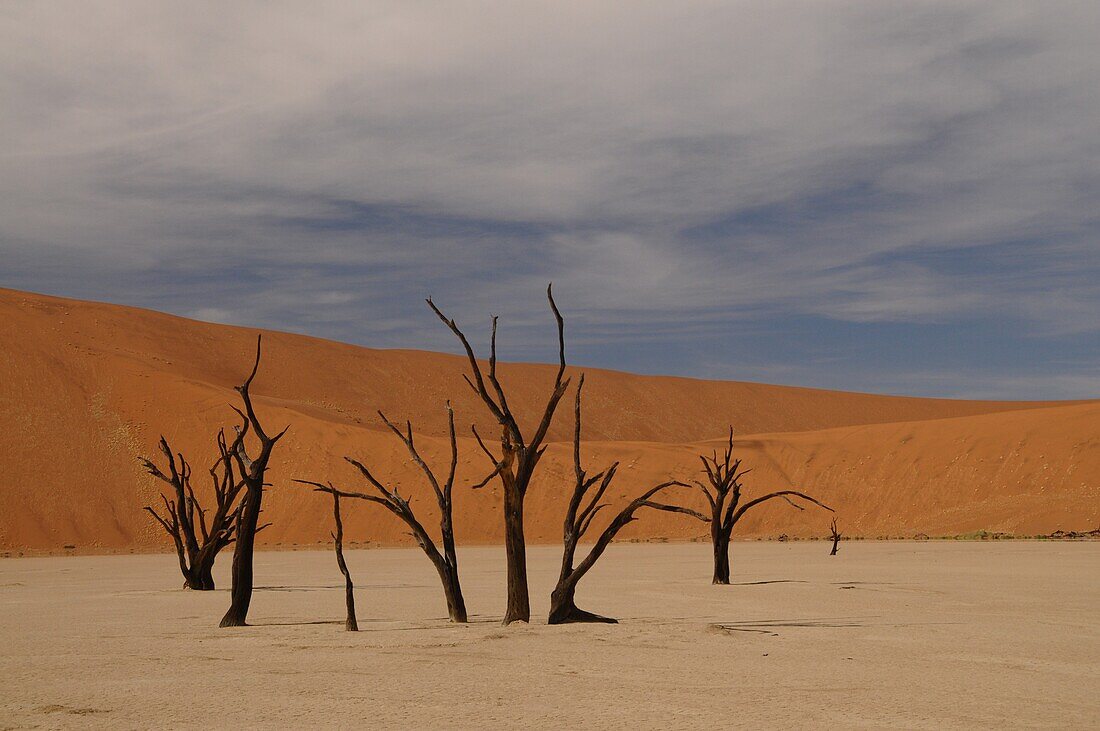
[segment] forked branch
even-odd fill
[[[596,622],[615,623],[614,619],[588,612],[577,607],[575,601],[576,587],[580,580],[595,564],[623,527],[636,520],[635,513],[642,508],[697,515],[694,511],[680,506],[654,501],[654,497],[670,487],[690,487],[684,483],[674,480],[666,481],[651,488],[625,506],[611,519],[582,560],[576,564],[578,544],[588,531],[596,514],[607,505],[602,500],[617,472],[618,462],[590,477],[582,467],[580,450],[581,434],[581,401],[584,379],[582,374],[577,385],[574,407],[575,423],[573,443],[574,489],[567,506],[563,528],[563,560],[558,582],[551,596],[551,609],[548,622],[552,624],[575,622]]]
[[[833,517],[831,520],[830,528],[832,544],[831,548],[830,555],[837,555],[838,551],[838,545],[843,535],[838,531],[837,522],[837,518]]]
[[[773,499],[781,499],[800,511],[805,509],[791,498],[801,499],[830,511],[833,509],[804,492],[793,490],[776,491],[759,497],[742,504],[743,477],[749,473],[751,469],[742,469],[742,459],[734,457],[734,431],[731,425],[726,443],[721,453],[714,449],[710,456],[699,454],[705,483],[695,479],[694,484],[704,496],[710,509],[710,517],[691,511],[687,513],[710,524],[714,563],[713,584],[729,584],[729,547],[734,527],[749,509]]]
[[[253,590],[253,560],[256,534],[265,527],[259,523],[267,469],[271,455],[276,445],[288,431],[289,425],[274,436],[269,436],[255,410],[250,391],[251,386],[257,374],[261,358],[262,336],[257,335],[256,352],[253,368],[241,386],[236,387],[244,406],[244,411],[233,407],[242,419],[242,425],[237,429],[236,448],[229,450],[245,487],[237,522],[232,573],[231,605],[220,622],[221,627],[245,626]],[[250,429],[260,444],[255,457],[250,457],[245,448],[245,438]]]
[[[380,505],[406,524],[414,538],[436,568],[442,582],[450,618],[456,622],[467,622],[467,615],[458,574],[458,563],[453,530],[453,489],[457,468],[458,457],[453,408],[447,402],[450,456],[446,478],[441,482],[421,455],[415,441],[412,425],[407,420],[403,430],[379,411],[382,421],[401,441],[431,488],[439,509],[441,541],[439,547],[416,515],[408,498],[401,495],[396,487],[390,488],[363,463],[350,457],[345,457],[346,461],[355,467],[373,489],[373,494],[339,489],[329,483],[298,479],[293,482],[311,486],[320,491],[332,494],[335,500],[344,497],[362,500]]]
[[[164,437],[160,437],[159,448],[165,459],[166,471],[162,470],[152,461],[143,457],[139,459],[146,472],[167,485],[174,498],[170,499],[162,492],[160,496],[164,507],[163,514],[151,506],[144,508],[172,539],[177,553],[185,589],[214,590],[212,570],[218,551],[233,542],[237,527],[238,510],[237,497],[243,485],[236,473],[231,451],[240,447],[237,441],[231,446],[226,444],[223,430],[219,430],[217,437],[218,456],[209,470],[216,504],[213,515],[207,520],[208,510],[202,507],[191,483],[192,469],[182,453],[174,452]]]
[[[469,372],[462,377],[501,426],[500,457],[495,456],[474,428],[474,436],[493,466],[491,474],[474,487],[481,488],[495,476],[499,479],[503,492],[503,512],[508,584],[508,604],[503,622],[530,621],[530,611],[523,520],[524,500],[532,478],[545,449],[544,443],[557,407],[569,384],[565,376],[564,320],[554,300],[551,284],[547,286],[547,298],[557,326],[559,362],[553,385],[538,423],[531,437],[526,438],[509,403],[506,391],[498,376],[497,362],[497,317],[491,319],[490,349],[487,371],[482,368],[467,337],[454,320],[443,313],[429,296],[427,305],[460,342],[467,356]]]

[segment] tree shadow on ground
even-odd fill
[[[736,632],[760,633],[772,636],[779,636],[773,630],[779,628],[852,628],[869,626],[864,620],[868,618],[848,617],[832,618],[783,619],[713,623],[708,627],[712,631],[728,634]]]
[[[859,628],[877,626],[898,628],[918,626],[960,624],[956,622],[878,622],[876,615],[867,617],[851,617],[786,619],[728,622],[711,623],[708,627],[709,631],[731,635],[736,632],[759,633],[777,637],[779,633],[772,630],[783,628]]]

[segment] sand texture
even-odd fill
[[[863,395],[759,384],[642,376],[587,369],[585,454],[593,470],[619,459],[623,465],[609,496],[619,501],[667,478],[689,479],[698,475],[697,451],[712,449],[730,422],[737,428],[739,453],[754,470],[746,479],[746,495],[797,485],[834,506],[848,535],[879,536],[947,535],[985,529],[1024,535],[1095,528],[1100,522],[1100,403],[973,402]],[[155,501],[159,485],[141,471],[136,457],[153,454],[160,433],[191,458],[203,495],[217,427],[232,424],[233,387],[250,367],[255,331],[198,322],[142,310],[0,290],[0,524],[0,550],[158,550],[171,543],[139,508]],[[252,391],[262,417],[272,430],[292,425],[272,460],[264,517],[275,524],[260,536],[263,546],[315,544],[328,536],[328,502],[290,485],[290,478],[331,479],[352,490],[366,488],[341,457],[352,454],[397,484],[426,510],[433,505],[402,447],[380,424],[374,410],[415,422],[424,454],[438,460],[445,448],[445,399],[453,400],[461,430],[456,534],[460,545],[495,543],[501,539],[500,492],[495,486],[473,493],[462,488],[481,479],[487,466],[466,429],[474,421],[488,435],[496,429],[462,381],[463,359],[429,352],[372,350],[289,334],[266,333],[264,361]],[[551,444],[526,502],[528,535],[532,542],[557,542],[572,471],[568,445],[572,413],[564,407],[550,432]],[[750,513],[737,529],[741,537],[824,535],[829,521],[817,509],[799,513],[779,502]],[[503,377],[522,425],[535,421],[553,371],[545,365],[502,365]],[[407,543],[403,526],[377,510],[355,505],[348,515],[348,539],[389,545]],[[703,525],[674,514],[644,514],[622,537],[695,539],[705,534]],[[477,343],[485,339],[474,323],[465,323]]]
[[[1100,722],[1100,542],[1005,542],[852,542],[830,559],[825,542],[735,544],[733,586],[711,587],[705,545],[615,545],[581,585],[580,605],[621,618],[620,626],[547,626],[543,622],[560,552],[549,547],[534,548],[530,557],[535,625],[500,626],[504,584],[502,550],[488,547],[461,550],[462,571],[473,622],[467,626],[448,625],[438,584],[424,555],[411,548],[349,552],[349,564],[359,583],[360,633],[344,633],[341,579],[330,552],[268,552],[257,556],[258,585],[248,628],[216,629],[228,600],[227,592],[184,592],[168,555],[0,559],[0,602],[6,620],[0,625],[0,728],[296,727],[385,728],[1095,728]]]

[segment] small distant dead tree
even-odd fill
[[[574,566],[578,544],[588,530],[596,514],[607,505],[600,502],[614,478],[619,464],[615,462],[604,471],[589,476],[581,466],[580,447],[581,423],[581,397],[584,380],[583,374],[578,383],[575,400],[575,424],[573,446],[575,485],[564,519],[562,566],[558,581],[552,593],[548,624],[558,624],[583,622],[616,623],[615,619],[595,614],[578,608],[575,602],[576,587],[580,580],[595,564],[623,527],[635,520],[635,512],[642,508],[684,513],[703,519],[705,517],[683,507],[652,501],[657,494],[673,486],[690,487],[682,482],[668,481],[651,488],[628,504],[612,519],[582,561]]]
[[[460,582],[453,526],[453,485],[455,480],[458,458],[453,409],[447,402],[450,450],[450,462],[447,476],[442,485],[420,454],[415,444],[411,422],[406,421],[404,432],[379,411],[379,415],[385,424],[404,444],[411,458],[426,478],[434,493],[440,514],[441,551],[414,513],[409,499],[400,495],[397,488],[389,489],[362,463],[349,457],[344,458],[359,471],[378,494],[371,494],[342,490],[331,485],[307,480],[294,480],[301,484],[313,486],[318,491],[329,492],[335,496],[359,499],[381,505],[407,525],[413,537],[435,567],[442,583],[449,616],[452,622],[465,623],[468,619]],[[492,473],[474,488],[483,487],[496,473]]]
[[[334,548],[338,566],[345,579],[346,619],[345,627],[346,631],[358,631],[357,621],[354,600],[354,587],[352,578],[343,554],[343,525],[340,510],[340,498],[337,490],[333,489],[329,492],[333,499],[333,514],[335,526],[335,531],[331,533],[334,541]]]
[[[833,517],[830,525],[832,544],[830,555],[836,555],[838,552],[838,544],[842,537],[842,534],[838,532],[837,523],[837,519]]]
[[[165,437],[161,436],[159,447],[166,459],[167,474],[152,461],[143,457],[138,459],[148,473],[171,487],[172,497],[160,494],[165,509],[162,515],[152,505],[144,508],[164,529],[173,540],[184,579],[184,589],[215,590],[212,570],[218,553],[234,541],[240,513],[237,497],[245,483],[236,476],[232,454],[240,447],[240,435],[231,445],[227,445],[223,429],[219,431],[217,437],[219,456],[209,470],[216,502],[216,508],[212,517],[207,522],[207,510],[202,507],[191,485],[191,466],[181,453],[174,453]]]
[[[559,352],[559,366],[538,426],[529,438],[525,437],[509,405],[506,394],[497,376],[496,332],[498,319],[493,316],[488,372],[484,375],[469,342],[454,320],[446,317],[429,297],[427,304],[461,342],[468,358],[472,378],[464,375],[464,379],[479,397],[501,426],[500,457],[494,456],[474,427],[473,432],[480,447],[493,464],[493,474],[499,477],[503,491],[504,535],[507,564],[507,605],[503,623],[507,625],[515,621],[530,622],[530,610],[524,528],[524,501],[535,470],[545,450],[543,444],[558,404],[570,382],[565,378],[564,321],[552,296],[552,287],[547,287],[547,298],[557,324]]]
[[[734,527],[749,509],[775,498],[780,498],[799,510],[805,509],[793,501],[792,497],[803,499],[832,512],[831,508],[802,492],[791,490],[776,491],[740,504],[743,486],[740,479],[752,470],[741,470],[742,459],[734,459],[734,432],[731,425],[727,446],[720,458],[716,450],[711,457],[699,455],[708,485],[696,480],[695,484],[705,496],[711,511],[710,518],[696,515],[710,524],[714,563],[713,584],[730,584],[729,546]]]
[[[238,448],[231,452],[245,486],[237,526],[232,571],[231,605],[220,622],[221,627],[245,626],[253,589],[253,564],[255,537],[261,527],[258,522],[262,507],[262,501],[268,464],[275,445],[286,433],[289,426],[273,437],[268,435],[257,416],[250,395],[250,386],[257,373],[261,356],[261,336],[258,336],[254,366],[250,374],[241,386],[236,387],[245,407],[244,411],[232,407],[243,420],[237,434]],[[245,439],[250,427],[259,443],[260,448],[254,460],[249,457],[245,448]]]

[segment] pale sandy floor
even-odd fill
[[[258,590],[247,629],[218,630],[228,594],[183,592],[170,556],[91,557],[0,560],[0,727],[370,727],[722,728],[733,727],[1100,727],[1100,543],[896,543],[846,543],[839,557],[828,558],[825,543],[747,543],[734,545],[735,583],[729,587],[711,587],[706,545],[615,545],[582,585],[582,606],[620,617],[622,625],[550,627],[543,623],[559,550],[534,547],[530,557],[536,625],[499,626],[504,581],[500,548],[466,549],[461,554],[467,599],[475,620],[469,627],[443,622],[441,591],[425,558],[416,550],[357,551],[348,556],[359,587],[361,633],[343,632],[340,578],[330,552],[268,553],[258,556]],[[226,579],[227,555],[216,576]]]

